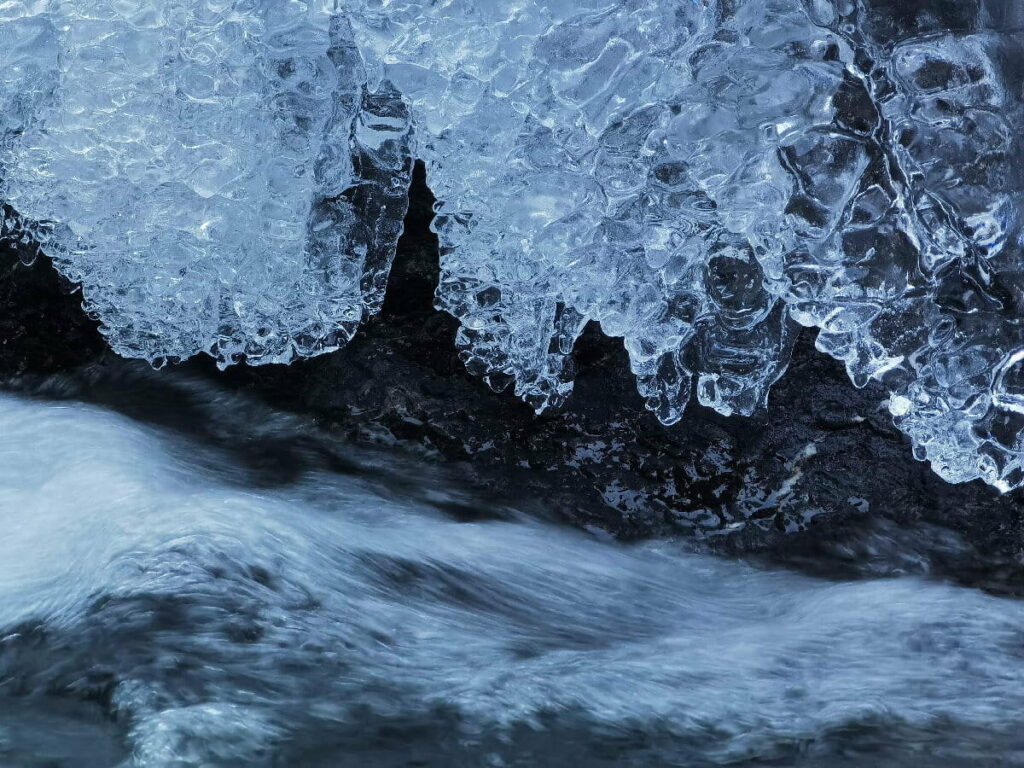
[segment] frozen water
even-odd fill
[[[873,0],[839,13],[822,8],[818,18],[839,40],[838,57],[846,61],[843,85],[833,97],[834,119],[817,137],[785,148],[784,157],[794,181],[788,211],[797,240],[779,262],[787,284],[784,296],[798,322],[820,328],[817,347],[843,361],[855,385],[879,378],[893,391],[889,406],[898,426],[913,439],[915,452],[947,480],[956,482],[980,477],[1002,489],[1017,487],[1024,481],[1023,421],[1015,390],[1016,369],[1024,346],[1021,206],[1024,178],[1022,162],[1024,9],[997,1],[892,4]]]
[[[205,350],[225,365],[242,356],[250,363],[281,362],[334,349],[351,337],[363,316],[378,309],[406,205],[409,123],[405,107],[387,84],[368,92],[361,61],[344,18],[294,2],[186,0],[54,0],[3,5],[4,134],[0,166],[5,200],[31,222],[48,253],[67,276],[82,284],[87,308],[100,318],[111,345],[121,354],[152,359],[183,358]]]
[[[889,406],[919,455],[951,482],[980,477],[1004,490],[1024,484],[1024,362],[1021,204],[1024,112],[1024,9],[1001,1],[753,0],[746,2],[579,2],[440,3],[366,3],[358,23],[360,40],[412,104],[438,205],[437,229],[443,249],[439,303],[463,322],[459,337],[467,364],[499,387],[514,379],[516,391],[539,409],[559,402],[571,390],[570,348],[586,321],[598,320],[606,334],[623,337],[641,392],[663,423],[678,421],[694,383],[699,401],[725,414],[753,412],[786,365],[793,336],[791,321],[819,328],[818,347],[844,362],[856,386],[881,378],[894,393]]]
[[[443,250],[437,303],[461,321],[457,342],[467,366],[497,389],[508,386],[539,410],[561,403],[572,389],[572,345],[588,321],[624,340],[640,392],[663,423],[678,422],[691,396],[724,414],[748,414],[765,405],[770,387],[786,367],[797,324],[819,328],[818,347],[844,362],[856,386],[880,378],[892,393],[888,406],[920,456],[951,482],[980,477],[1004,490],[1024,484],[1024,355],[1021,203],[1024,186],[1024,6],[999,0],[357,0],[345,3],[24,1],[3,5],[3,195],[36,226],[64,272],[79,281],[118,352],[152,358],[207,350],[225,363],[278,361],[335,348],[378,306],[403,208],[408,166],[408,106],[438,205],[434,224]]]
[[[826,94],[815,84],[841,65],[816,62],[813,52],[792,55],[793,42],[807,43],[816,31],[798,5],[773,16],[758,4],[729,16],[703,3],[642,0],[632,2],[406,3],[399,14],[364,14],[370,40],[386,74],[413,105],[432,188],[440,200],[435,226],[443,246],[439,304],[462,321],[459,342],[468,365],[499,386],[514,378],[516,391],[539,409],[559,403],[572,388],[568,352],[587,321],[599,321],[606,334],[623,337],[641,392],[664,423],[678,421],[696,379],[699,401],[724,413],[750,413],[765,402],[768,388],[783,370],[794,333],[754,253],[756,237],[782,216],[788,185],[762,124],[798,113],[806,124],[827,121]],[[769,89],[782,86],[790,95],[774,98]],[[737,46],[738,33],[750,41]]]

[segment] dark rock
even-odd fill
[[[536,498],[574,524],[625,539],[685,533],[715,552],[752,553],[814,571],[878,573],[871,554],[895,547],[912,555],[884,559],[893,572],[927,572],[1011,594],[1024,594],[1024,517],[1019,494],[1002,496],[981,482],[949,486],[912,457],[908,440],[892,426],[878,384],[855,390],[839,363],[813,350],[813,333],[803,331],[789,369],[771,393],[768,411],[752,419],[726,418],[693,404],[681,423],[668,429],[642,408],[621,343],[590,326],[576,345],[577,388],[563,411],[538,415],[508,393],[497,394],[466,372],[454,349],[455,320],[432,307],[438,269],[437,239],[429,230],[433,202],[420,164],[415,173],[411,204],[383,308],[342,351],[287,366],[235,367],[220,373],[209,360],[195,360],[151,376],[187,375],[212,379],[283,410],[297,412],[356,444],[396,446],[445,465],[474,485],[506,498]],[[43,259],[31,267],[14,266],[15,252],[1,253],[0,377],[53,373],[83,365],[81,377],[94,383],[136,364],[111,361],[95,329]],[[100,400],[117,405],[111,389],[94,384],[92,392],[107,392]]]
[[[31,241],[21,237],[16,225],[13,231],[0,227],[6,237],[0,241],[0,376],[7,377],[26,373],[39,374],[65,371],[108,354],[96,323],[88,318],[82,310],[80,294],[74,291],[75,287],[58,274],[48,259],[40,254]],[[6,205],[0,208],[0,222],[17,222],[17,217]]]

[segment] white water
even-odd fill
[[[968,589],[911,578],[836,583],[687,552],[674,543],[620,546],[536,520],[458,522],[424,499],[443,493],[431,468],[408,467],[429,492],[398,495],[373,477],[315,472],[288,486],[255,490],[230,468],[230,456],[94,407],[0,398],[0,766],[130,766],[675,765],[1024,765],[1024,604]]]

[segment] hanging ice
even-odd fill
[[[1021,236],[1024,7],[995,0],[750,0],[746,2],[439,2],[366,4],[360,11],[361,33],[414,109],[433,188],[441,200],[436,226],[444,249],[439,303],[459,319],[466,363],[499,385],[512,377],[517,392],[540,409],[563,398],[572,385],[567,355],[586,320],[599,320],[606,333],[624,338],[641,391],[663,422],[677,421],[689,395],[692,370],[699,401],[727,414],[752,412],[785,366],[792,336],[788,317],[821,329],[818,347],[844,361],[856,385],[880,377],[893,391],[890,407],[918,453],[951,482],[980,477],[1004,490],[1024,484],[1024,280]]]
[[[821,6],[818,21],[834,32],[848,60],[844,86],[833,99],[837,110],[828,132],[818,140],[786,151],[794,188],[790,208],[798,239],[783,260],[792,315],[802,323],[819,327],[818,347],[844,361],[853,381],[861,386],[870,377],[882,379],[893,392],[889,406],[898,426],[912,438],[916,455],[954,483],[979,477],[1005,490],[1024,484],[1024,410],[1019,402],[1024,344],[1024,239],[1020,222],[1024,192],[1024,5],[993,0],[894,3],[872,0],[850,8],[846,16]]]
[[[771,150],[779,140],[764,135],[763,124],[798,114],[793,133],[829,118],[820,81],[839,78],[813,49],[793,55],[789,47],[809,43],[815,30],[797,4],[775,15],[766,4],[749,4],[729,22],[754,35],[743,46],[725,36],[724,14],[692,1],[579,2],[403,3],[401,14],[362,9],[363,36],[373,44],[384,71],[413,105],[432,188],[440,201],[435,227],[443,246],[439,303],[463,322],[458,341],[468,365],[499,387],[513,379],[516,391],[539,409],[561,402],[572,387],[568,353],[587,320],[597,320],[607,334],[624,338],[641,393],[664,423],[677,422],[690,395],[694,373],[700,401],[725,413],[749,414],[765,401],[768,388],[783,370],[794,334],[753,249],[782,216],[789,182]]]
[[[378,309],[406,204],[409,126],[404,104],[385,84],[371,93],[345,18],[298,3],[273,0],[127,0],[38,0],[1,6],[6,102],[16,102],[3,116],[2,195],[23,217],[40,223],[35,230],[62,272],[82,285],[87,308],[98,316],[112,346],[121,354],[147,358],[186,357],[205,350],[225,365],[243,354],[248,363],[283,362],[335,348],[351,337],[363,316]]]
[[[459,344],[468,366],[498,388],[508,385],[539,410],[564,400],[572,386],[571,346],[588,320],[624,340],[642,395],[664,423],[678,421],[691,394],[724,414],[754,412],[786,366],[796,323],[819,328],[818,347],[844,362],[857,386],[875,377],[890,387],[893,418],[940,474],[953,482],[979,477],[1005,490],[1024,484],[1024,290],[1021,206],[1024,187],[1024,5],[996,0],[355,0],[341,4],[256,0],[221,3],[34,2],[4,4],[4,195],[23,215],[55,223],[42,229],[63,270],[84,282],[89,305],[107,322],[113,344],[125,354],[183,356],[204,348],[228,363],[241,352],[253,363],[322,351],[343,342],[379,300],[404,200],[408,104],[437,204],[443,268],[437,303],[460,320]]]

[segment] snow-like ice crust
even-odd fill
[[[407,172],[407,136],[394,89],[411,110],[416,154],[428,164],[442,257],[438,304],[460,320],[458,343],[468,367],[498,389],[509,385],[537,410],[560,404],[572,389],[572,344],[590,320],[624,341],[646,405],[667,425],[679,420],[694,388],[699,402],[724,414],[751,414],[766,403],[769,388],[786,367],[798,324],[819,328],[818,347],[843,362],[857,387],[879,378],[891,392],[888,407],[920,457],[950,482],[981,478],[1004,491],[1024,484],[1024,281],[1021,219],[1024,110],[1024,5],[997,0],[361,0],[306,4],[284,0],[157,3],[77,1],[6,4],[4,102],[3,196],[25,216],[44,222],[61,269],[81,282],[119,352],[144,356],[212,351],[228,363],[241,351],[251,363],[321,352],[344,340],[379,299],[397,232],[396,205],[360,208],[339,192],[346,185],[394,197]],[[362,172],[348,162],[372,94],[388,94],[388,159]],[[208,92],[177,94],[221,82],[206,53],[191,59],[186,41],[208,34],[234,42],[222,49],[239,90],[210,105]],[[291,135],[280,123],[309,125],[299,158],[305,175],[274,175]],[[155,19],[161,54],[133,45],[125,7]],[[214,137],[226,156],[165,133],[193,130]],[[279,63],[295,60],[301,86],[291,86]],[[201,238],[210,205],[218,206],[209,241]],[[255,331],[272,320],[273,352]],[[333,214],[323,226],[312,214],[326,203]]]

